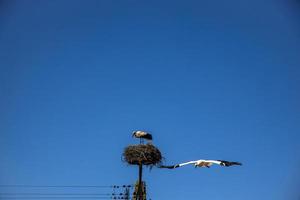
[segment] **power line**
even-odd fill
[[[0,193],[0,199],[16,199],[14,200],[21,199],[128,199],[128,194],[121,192],[117,192],[121,189],[129,190],[133,188],[133,185],[33,185],[15,184],[13,185],[0,185],[0,189],[8,189],[21,190],[20,192],[16,191],[17,192],[4,192]],[[84,189],[84,188],[88,189],[95,188],[93,189],[106,188],[111,188],[113,192],[107,193],[78,193],[72,190],[76,189],[74,188],[80,189],[78,188]],[[48,191],[42,192],[39,191],[41,188],[49,190],[60,188],[71,189],[71,192],[64,192],[58,193],[56,192],[52,193]]]
[[[82,197],[58,196],[51,196],[53,197],[45,196],[7,196],[9,197],[4,196],[0,196],[1,198],[8,199],[125,199],[126,197],[126,195],[118,196],[111,196],[107,195],[109,196],[99,196],[89,197],[82,196]]]
[[[0,187],[5,187],[10,188],[8,187],[19,188],[129,188],[134,186],[132,185],[106,185],[108,186],[100,185],[0,185]]]
[[[106,195],[122,195],[122,193],[118,194],[104,193],[0,193],[0,197],[2,195],[8,196],[6,195],[55,195],[53,196],[62,195],[81,195],[79,196],[85,195],[89,196]]]
[[[6,199],[114,199],[114,197],[33,197],[27,196],[29,197],[3,197]],[[117,198],[119,198],[118,196]]]
[[[39,188],[43,187],[44,189],[44,187],[53,188],[106,188],[123,187],[121,186],[117,186],[113,185],[109,186],[93,185],[0,185],[0,187],[17,187],[34,188]]]
[[[126,194],[121,192],[119,193],[115,192],[111,193],[49,193],[25,192],[15,192],[13,193],[0,193],[0,196],[17,196],[24,195],[26,196],[31,195],[35,196],[36,195],[45,196],[49,195],[50,196],[61,196],[59,195],[66,196],[93,196],[104,195],[111,196],[109,195],[115,196],[119,196],[126,195]]]

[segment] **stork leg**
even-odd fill
[[[140,138],[140,144],[144,144],[144,139],[142,138]]]

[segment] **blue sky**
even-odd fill
[[[244,167],[197,169],[189,166],[175,170],[164,170],[160,169],[146,170],[144,176],[148,186],[148,197],[158,200],[171,199],[177,200],[201,198],[238,200],[243,199],[285,200],[299,198],[298,188],[300,183],[299,167],[300,96],[299,90],[300,82],[300,38],[299,15],[300,3],[295,0],[251,1],[234,0],[230,1],[97,1],[61,0],[45,1],[1,1],[0,8],[0,157],[0,184],[55,185],[109,185],[134,183],[137,178],[137,168],[121,162],[121,154],[127,145],[138,142],[130,137],[133,130],[149,130],[153,135],[155,145],[162,151],[166,165],[197,159],[224,159],[243,162]],[[1,192],[6,192],[5,188],[0,188]]]

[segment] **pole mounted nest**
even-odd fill
[[[146,192],[145,184],[142,180],[142,176],[143,168],[144,165],[151,168],[152,167],[161,164],[162,158],[161,152],[160,152],[158,148],[151,144],[139,144],[137,145],[131,145],[127,146],[124,150],[123,157],[123,161],[127,162],[130,165],[137,165],[139,168],[139,176],[136,189],[135,190],[134,200],[146,200]]]

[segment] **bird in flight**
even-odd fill
[[[140,138],[140,142],[143,143],[143,139],[147,139],[146,140],[151,142],[152,140],[152,135],[149,133],[145,131],[135,131],[132,133],[132,137],[139,138]]]
[[[242,163],[237,162],[233,162],[221,160],[197,160],[195,161],[191,161],[179,164],[168,166],[161,165],[160,168],[164,168],[173,169],[187,165],[192,164],[196,167],[194,168],[201,167],[205,167],[210,168],[211,165],[216,164],[222,166],[228,167],[234,165],[242,165]]]

